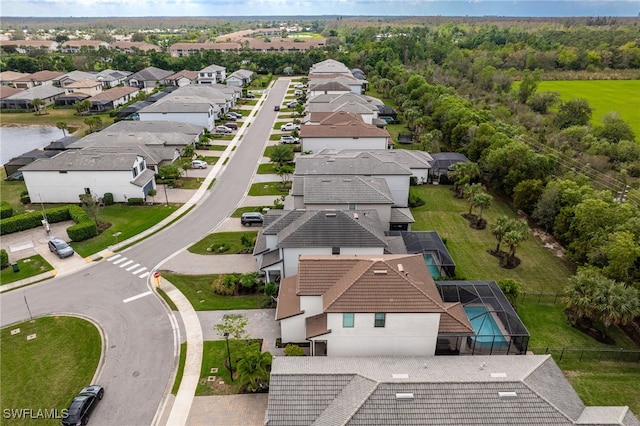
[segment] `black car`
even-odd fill
[[[97,404],[102,398],[104,394],[104,389],[98,385],[91,385],[81,390],[81,392],[74,398],[66,412],[61,423],[64,426],[74,426],[87,425],[90,415],[95,408]]]
[[[263,224],[264,218],[262,214],[261,213],[253,212],[246,212],[248,213],[243,213],[241,217],[241,224],[245,226],[252,226],[252,224],[256,224],[261,225]]]

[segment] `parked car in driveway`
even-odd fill
[[[254,94],[249,92],[248,94],[247,92],[246,98],[250,99],[254,99],[255,97],[255,95]]]
[[[201,160],[192,160],[192,167],[196,169],[203,169],[207,168],[208,164],[205,161]]]
[[[252,224],[257,224],[262,225],[263,223],[264,218],[262,214],[261,213],[253,212],[246,212],[248,213],[243,213],[241,217],[241,224],[245,226],[252,226]]]
[[[299,144],[299,138],[287,135],[281,137],[280,142],[282,144]]]
[[[306,88],[306,85],[302,83],[299,82],[294,85],[295,90],[296,89],[301,89]]]
[[[289,131],[300,130],[300,126],[299,124],[291,123],[287,123],[281,126],[281,131]]]
[[[230,112],[228,112],[227,115],[229,117],[234,117],[236,120],[244,118],[243,117],[243,115],[232,111]]]
[[[233,130],[237,130],[238,129],[238,125],[236,123],[228,122],[230,123],[226,123],[223,125]]]
[[[59,258],[65,258],[71,256],[75,253],[74,250],[68,243],[61,239],[56,237],[52,237],[48,242],[48,246],[51,252],[55,253]]]
[[[232,133],[233,131],[232,129],[224,125],[220,125],[215,127],[215,132],[218,133]]]
[[[294,101],[289,102],[287,105],[288,108],[294,108],[298,106],[298,102],[294,100]]]
[[[63,417],[61,424],[65,426],[87,425],[90,416],[99,401],[103,398],[104,390],[102,386],[96,385],[93,385],[83,388],[78,395],[73,400]]]

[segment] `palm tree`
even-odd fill
[[[528,236],[529,229],[526,223],[520,221],[514,220],[509,231],[505,233],[504,237],[504,241],[508,244],[510,249],[506,259],[508,264],[514,261],[517,246],[522,242],[526,240]]]
[[[290,162],[294,159],[294,153],[291,147],[284,145],[275,145],[272,149],[270,155],[269,155],[271,162],[275,163],[276,167],[277,168],[281,167],[286,164]]]
[[[570,278],[569,283],[565,291],[565,299],[567,306],[574,313],[567,318],[574,325],[585,319],[592,320],[595,312],[595,303],[594,305],[595,292],[599,284],[599,280],[604,277],[592,270],[581,270],[574,276]]]
[[[269,368],[272,362],[272,355],[268,352],[261,352],[257,346],[253,346],[247,350],[241,360],[238,361],[236,368],[238,372],[238,376],[237,379],[242,383],[248,385],[251,390],[255,391],[264,386],[268,386],[269,380]]]
[[[622,284],[606,278],[601,283],[595,295],[595,302],[598,319],[602,321],[603,325],[607,328],[613,325],[625,324],[640,314],[640,300],[637,289],[630,287],[626,287]]]
[[[383,78],[379,80],[378,79],[377,85],[378,89],[383,93],[384,98],[388,98],[389,96],[389,92],[391,89],[395,84],[393,81],[387,78]]]
[[[290,178],[294,171],[294,167],[290,165],[284,165],[280,167],[279,167],[277,171],[277,175],[281,177],[283,185],[286,189],[288,183],[292,180]]]
[[[478,217],[478,221],[482,221],[482,216],[483,210],[489,208],[491,204],[493,197],[485,192],[480,192],[471,197],[473,198],[472,203],[473,207],[477,207],[479,210]]]
[[[457,197],[461,197],[461,189],[464,185],[472,182],[480,176],[480,168],[477,163],[469,162],[461,162],[453,165],[448,172],[447,175],[450,180],[454,182],[454,192]]]
[[[183,156],[188,158],[191,159],[192,159],[195,153],[195,149],[193,145],[187,145],[183,150]]]
[[[501,216],[496,219],[496,222],[491,229],[491,234],[495,237],[497,241],[497,245],[495,251],[496,255],[500,253],[500,249],[505,233],[509,230],[508,226],[509,222],[509,218],[505,216]]]
[[[479,183],[469,184],[468,183],[464,185],[463,191],[463,195],[467,200],[469,204],[469,210],[468,214],[470,215],[472,214],[472,210],[474,206],[474,198],[477,194],[482,193],[484,189],[483,185]]]
[[[35,111],[36,115],[40,115],[40,113],[41,109],[39,108],[46,106],[46,102],[39,98],[34,98],[30,103],[34,109],[34,113]]]
[[[57,128],[62,130],[63,132],[63,137],[66,137],[66,130],[68,130],[68,124],[64,121],[60,121],[56,123],[56,126]]]

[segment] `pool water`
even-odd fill
[[[423,257],[432,277],[435,279],[441,277],[440,271],[438,267],[432,254],[428,253],[423,253]]]
[[[479,346],[491,346],[493,342],[494,347],[507,347],[507,342],[501,330],[492,315],[490,314],[485,306],[465,306],[464,309],[467,316],[476,334],[473,338]]]

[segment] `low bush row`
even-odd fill
[[[97,235],[97,226],[87,215],[85,211],[80,207],[72,205],[58,207],[44,210],[49,223],[56,223],[68,220],[73,220],[76,224],[67,228],[67,234],[72,241],[82,241]],[[36,211],[0,219],[0,235],[4,235],[42,226],[43,216],[42,212]]]

